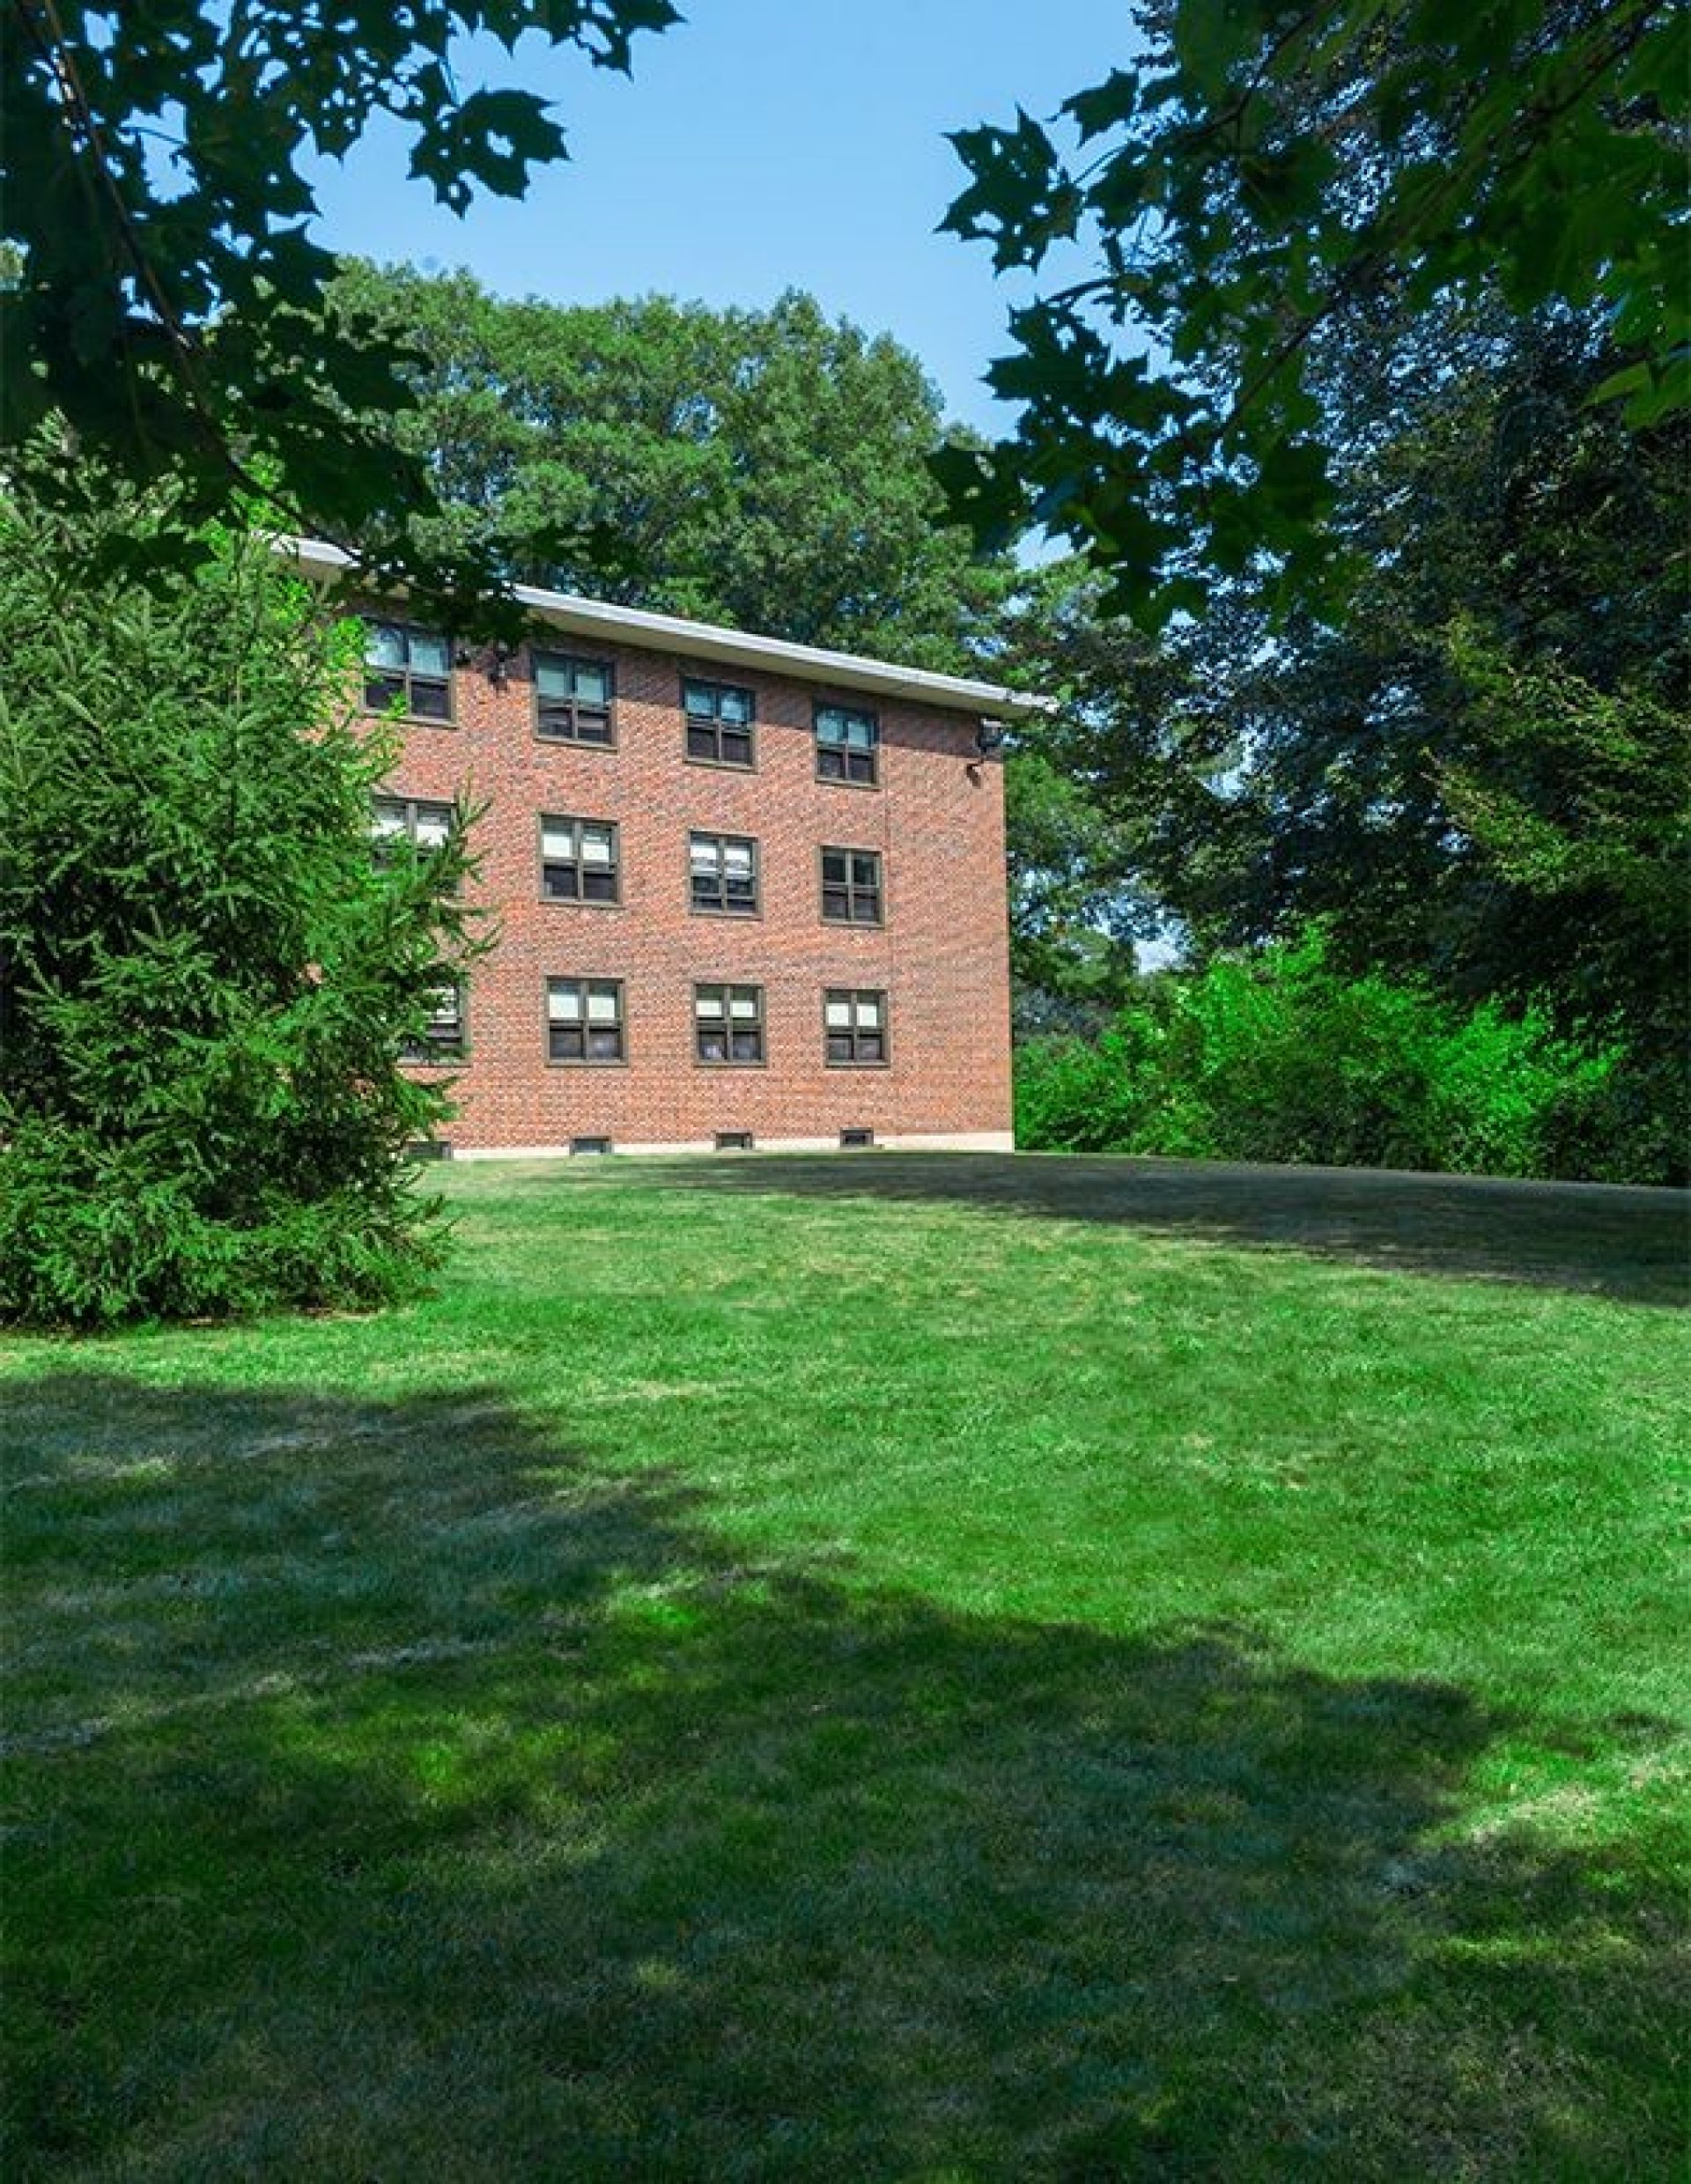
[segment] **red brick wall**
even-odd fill
[[[709,1142],[718,1131],[750,1131],[761,1141],[837,1138],[841,1128],[868,1126],[881,1139],[1008,1132],[1011,1121],[1002,777],[998,761],[976,757],[974,718],[639,649],[560,638],[559,649],[615,660],[617,748],[608,750],[536,740],[526,656],[497,688],[480,662],[454,672],[454,725],[412,724],[389,786],[408,796],[446,799],[462,790],[489,808],[475,838],[483,865],[475,894],[498,915],[499,945],[474,971],[468,995],[469,1056],[459,1067],[459,1114],[446,1133],[457,1151],[565,1146],[572,1136],[606,1135],[617,1144]],[[537,817],[542,812],[617,822],[621,830],[621,904],[612,907],[540,901]],[[548,1063],[545,1042],[545,979],[570,976],[624,980],[628,1058],[623,1066]],[[755,690],[757,770],[750,773],[687,762],[680,700],[683,669]],[[764,986],[766,1062],[761,1066],[699,1065],[693,1057],[693,985],[718,979]],[[689,830],[752,836],[758,842],[761,914],[754,919],[695,914],[689,907]],[[883,988],[889,996],[890,1060],[887,1067],[831,1068],[823,1062],[823,989],[829,985]],[[875,710],[880,721],[879,781],[873,789],[816,779],[812,704],[831,699]],[[875,929],[822,922],[817,851],[825,845],[880,851],[883,860],[884,925]]]

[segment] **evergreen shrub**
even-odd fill
[[[69,520],[0,498],[0,1316],[91,1328],[144,1317],[202,1317],[284,1307],[369,1306],[406,1293],[440,1260],[439,1206],[419,1189],[407,1148],[432,1134],[448,1109],[445,1085],[407,1081],[398,1056],[475,950],[458,891],[468,864],[462,837],[430,858],[373,852],[371,799],[393,749],[355,715],[357,630],[334,623],[259,536],[218,535],[200,567],[132,581],[122,571],[148,551],[148,515],[131,505]]]

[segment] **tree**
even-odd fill
[[[335,258],[308,234],[316,201],[301,169],[306,154],[343,155],[377,115],[395,121],[410,142],[411,173],[457,211],[480,189],[521,196],[535,166],[565,157],[565,136],[539,96],[521,87],[460,86],[454,41],[474,31],[513,53],[523,38],[583,48],[596,64],[626,70],[634,37],[678,19],[664,0],[239,0],[8,1],[0,11],[0,138],[7,166],[0,233],[21,261],[0,289],[0,447],[18,447],[48,417],[63,420],[70,460],[35,481],[75,506],[77,467],[92,457],[121,479],[172,481],[173,529],[153,528],[151,555],[191,553],[202,523],[256,489],[334,537],[359,536],[381,574],[401,570],[470,611],[495,570],[418,562],[404,520],[431,504],[429,466],[366,421],[409,402],[403,350],[357,311],[327,303]]]
[[[767,310],[717,310],[655,296],[580,308],[492,297],[466,272],[432,278],[407,269],[348,265],[334,289],[336,303],[416,352],[408,407],[391,427],[406,458],[426,461],[442,512],[420,534],[431,550],[502,556],[513,576],[603,597],[941,668],[962,668],[1005,583],[1002,569],[976,564],[965,532],[937,524],[941,498],[925,464],[943,437],[939,398],[915,358],[892,340],[828,321],[811,297],[790,291]]]
[[[284,1305],[371,1302],[404,1291],[439,1257],[439,1235],[404,1158],[445,1112],[445,1091],[404,1076],[398,1057],[473,950],[456,889],[467,866],[462,835],[429,860],[373,855],[371,793],[392,752],[352,716],[358,631],[326,623],[307,587],[284,575],[266,544],[235,528],[209,538],[200,568],[144,588],[64,577],[108,527],[144,543],[159,519],[106,483],[89,481],[89,506],[74,518],[10,496],[0,501],[0,1316],[92,1324],[145,1315],[199,1316]]]
[[[1357,404],[1333,521],[1360,570],[1342,622],[1296,609],[1275,623],[1248,580],[1219,587],[1211,614],[1164,638],[1160,682],[1130,675],[1132,631],[1086,639],[1086,692],[1066,732],[1093,794],[1131,836],[1136,871],[1186,926],[1198,957],[1292,939],[1321,919],[1338,970],[1425,979],[1458,1004],[1495,996],[1518,1010],[1540,1001],[1567,1032],[1588,1025],[1625,1045],[1640,1173],[1672,1173],[1687,1103],[1685,935],[1691,920],[1687,719],[1691,685],[1682,594],[1683,483],[1691,433],[1682,416],[1639,429],[1589,396],[1613,368],[1602,328],[1565,313],[1470,326],[1445,343],[1451,365],[1364,429],[1375,383],[1369,357],[1331,382],[1333,415]]]
[[[1280,601],[1337,601],[1351,572],[1323,520],[1334,504],[1333,444],[1323,381],[1333,349],[1390,328],[1390,368],[1397,381],[1441,362],[1426,341],[1461,303],[1494,292],[1517,314],[1555,301],[1601,312],[1617,355],[1594,399],[1625,399],[1629,423],[1644,427],[1691,398],[1682,226],[1687,55],[1684,12],[1662,0],[1151,0],[1138,11],[1146,55],[1064,103],[1057,137],[1023,113],[1012,127],[964,130],[954,139],[972,178],[945,223],[964,236],[990,238],[998,266],[1040,269],[1053,250],[1089,242],[1097,263],[1011,317],[1017,349],[988,373],[995,392],[1024,405],[1017,433],[989,450],[953,449],[941,467],[956,507],[986,536],[1008,536],[1030,520],[1071,541],[1115,573],[1112,605],[1157,621],[1204,604],[1215,577],[1274,579]]]

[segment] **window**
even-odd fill
[[[690,835],[690,904],[693,911],[735,915],[753,915],[758,911],[757,843],[749,838],[695,832]]]
[[[726,985],[699,985],[695,986],[696,1053],[699,1062],[723,1064],[759,1064],[764,1060],[763,990],[757,986]]]
[[[594,1136],[572,1136],[570,1140],[569,1150],[572,1156],[595,1155],[609,1155],[613,1149],[611,1139],[605,1135]]]
[[[873,1147],[875,1142],[873,1128],[859,1126],[844,1128],[840,1131],[838,1142],[842,1149],[859,1149]]]
[[[720,1131],[715,1133],[715,1149],[719,1151],[750,1151],[754,1149],[754,1134],[748,1131]]]
[[[825,1054],[828,1064],[841,1066],[875,1066],[887,1063],[886,995],[882,991],[828,989],[824,997]]]
[[[609,663],[553,653],[535,652],[534,660],[537,734],[543,738],[609,747],[614,743],[612,671]]]
[[[547,981],[548,1059],[556,1063],[615,1064],[625,1059],[623,982],[617,980],[569,978],[551,978]]]
[[[541,896],[545,901],[616,904],[619,898],[619,845],[617,826],[611,823],[543,815],[540,820]]]
[[[878,722],[871,712],[839,705],[817,705],[815,712],[817,778],[874,786],[877,778]]]
[[[454,985],[439,988],[430,999],[430,1012],[420,1035],[403,1042],[401,1058],[412,1063],[434,1064],[462,1057],[465,1051],[463,996],[462,988]]]
[[[880,925],[882,915],[882,861],[877,852],[825,847],[821,851],[822,916],[827,921]]]
[[[387,860],[397,843],[406,842],[420,853],[446,847],[452,835],[455,810],[451,803],[378,794],[373,801],[373,837],[379,858]]]
[[[754,764],[752,723],[755,716],[753,692],[742,688],[685,678],[682,683],[688,759],[749,769]]]
[[[396,703],[406,716],[448,722],[452,718],[450,649],[446,637],[400,623],[372,621],[366,625],[365,706],[369,712],[388,712]]]

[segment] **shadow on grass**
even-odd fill
[[[967,1617],[854,1584],[852,1571],[739,1561],[696,1494],[665,1475],[610,1476],[482,1391],[384,1406],[263,1391],[147,1390],[113,1376],[69,1374],[12,1391],[9,1605],[13,1620],[10,2176],[960,2178],[1656,2176],[1674,2159],[1672,1951],[1641,1843],[1578,1860],[1519,1838],[1480,1848],[1444,1837],[1471,1767],[1511,1725],[1457,1688],[1313,1674],[1237,1630],[1174,1629],[1150,1640]]]
[[[1396,1271],[1494,1279],[1664,1305],[1691,1302],[1691,1194],[1664,1189],[1516,1182],[1481,1177],[1058,1155],[894,1154],[853,1155],[770,1156],[666,1163],[665,1178],[690,1188],[727,1193],[779,1192],[829,1199],[929,1200],[1293,1250]]]

